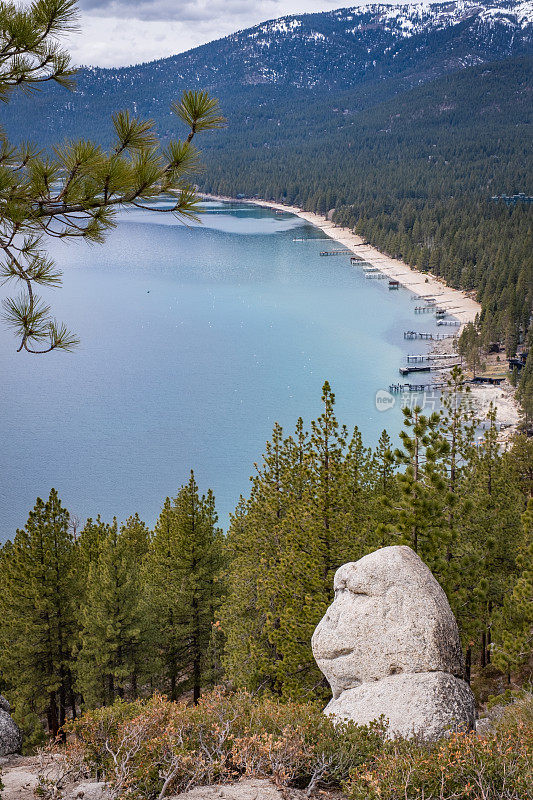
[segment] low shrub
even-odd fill
[[[348,724],[334,726],[318,707],[307,704],[281,703],[269,698],[256,698],[244,692],[230,694],[216,689],[203,697],[198,706],[191,707],[181,703],[173,703],[158,695],[148,700],[130,703],[118,702],[113,706],[89,712],[69,726],[68,758],[73,762],[83,763],[93,775],[108,782],[113,797],[122,800],[149,800],[186,790],[196,785],[229,782],[242,776],[271,778],[278,786],[302,786],[311,790],[318,785],[341,785],[356,767],[374,756],[384,744],[384,724],[377,723],[364,727]]]
[[[27,708],[22,707],[17,703],[12,712],[12,716],[22,732],[23,739],[22,750],[23,755],[30,755],[45,744],[47,740],[47,736],[42,722],[38,715]]]
[[[526,800],[533,797],[533,708],[530,696],[519,699],[507,707],[493,730],[483,737],[473,733],[455,733],[432,745],[403,741],[387,743],[372,761],[355,770],[344,788],[351,800]]]
[[[70,769],[84,770],[109,784],[112,800],[158,800],[198,785],[231,782],[244,776],[269,778],[279,786],[293,786],[307,789],[341,787],[350,800],[533,800],[533,707],[531,694],[520,695],[504,709],[491,730],[482,737],[474,733],[455,733],[433,744],[414,741],[386,741],[384,721],[365,727],[352,724],[334,725],[316,705],[290,702],[282,703],[267,697],[256,698],[245,692],[230,693],[216,689],[203,697],[198,706],[174,703],[161,696],[129,703],[118,701],[114,706],[91,711],[69,726],[66,756]]]

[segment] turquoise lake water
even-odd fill
[[[424,344],[403,341],[403,330],[437,330],[431,315],[415,316],[413,297],[407,290],[389,291],[387,281],[366,280],[360,268],[351,266],[348,256],[322,258],[319,251],[336,246],[321,231],[294,216],[248,205],[207,203],[202,226],[185,227],[168,215],[134,210],[125,212],[103,246],[53,242],[52,253],[64,271],[64,286],[48,295],[58,319],[66,321],[80,337],[81,345],[73,354],[55,353],[39,357],[16,353],[16,343],[9,331],[0,328],[0,368],[2,377],[0,539],[10,538],[25,522],[37,496],[47,496],[53,485],[69,510],[83,520],[88,516],[124,519],[135,511],[152,526],[167,495],[175,495],[193,467],[201,490],[214,489],[221,524],[225,527],[241,493],[248,493],[249,479],[277,420],[291,433],[300,414],[307,423],[320,413],[321,384],[328,378],[337,396],[337,417],[351,428],[357,423],[368,445],[374,445],[384,427],[395,436],[401,426],[400,400],[386,413],[376,410],[375,392],[399,380],[398,369],[408,352],[424,352]]]

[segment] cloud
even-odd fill
[[[183,0],[179,2],[172,0],[110,0],[83,0],[78,4],[84,13],[107,17],[134,19],[142,21],[175,21],[184,23],[202,20],[215,22],[223,17],[252,16],[257,16],[257,12],[264,13],[274,13],[277,17],[280,7],[280,0],[258,0],[254,3],[246,0]]]
[[[107,66],[129,65],[170,56],[274,18],[292,14],[332,10],[343,4],[337,0],[79,0],[80,15],[80,32],[69,38],[68,44],[76,64]]]

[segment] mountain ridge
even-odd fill
[[[228,116],[243,103],[264,104],[291,96],[329,94],[374,84],[369,97],[397,93],[445,74],[477,64],[527,54],[533,50],[533,3],[508,0],[462,1],[449,3],[380,5],[344,8],[329,12],[287,16],[266,22],[174,56],[129,67],[113,68],[88,67],[79,71],[76,91],[72,94],[52,85],[30,98],[15,96],[7,109],[0,111],[0,119],[13,141],[28,137],[47,146],[61,138],[83,135],[105,144],[110,134],[110,115],[119,108],[128,108],[132,113],[153,118],[163,140],[174,134],[168,105],[185,89],[202,88],[218,95]]]

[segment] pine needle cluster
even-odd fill
[[[39,287],[58,287],[62,276],[46,252],[46,239],[80,239],[101,244],[107,231],[115,225],[117,209],[128,206],[146,209],[151,201],[163,194],[174,202],[167,212],[182,220],[198,219],[198,200],[192,180],[201,168],[198,150],[192,142],[196,134],[218,128],[224,124],[217,101],[202,91],[189,91],[171,105],[171,111],[190,129],[185,139],[171,139],[165,147],[160,144],[152,121],[132,117],[127,110],[113,114],[114,141],[108,151],[87,140],[66,141],[46,153],[30,142],[14,147],[0,130],[0,280],[13,283],[20,291],[4,301],[4,317],[19,341],[18,351],[43,353],[58,349],[69,351],[79,343],[76,336],[52,316],[51,308],[37,294]],[[28,92],[37,91],[45,82],[54,82],[72,90],[74,73],[69,55],[60,45],[60,38],[76,25],[77,5],[73,0],[36,0],[26,9],[20,9],[12,2],[0,2],[0,100],[7,102],[14,88]]]

